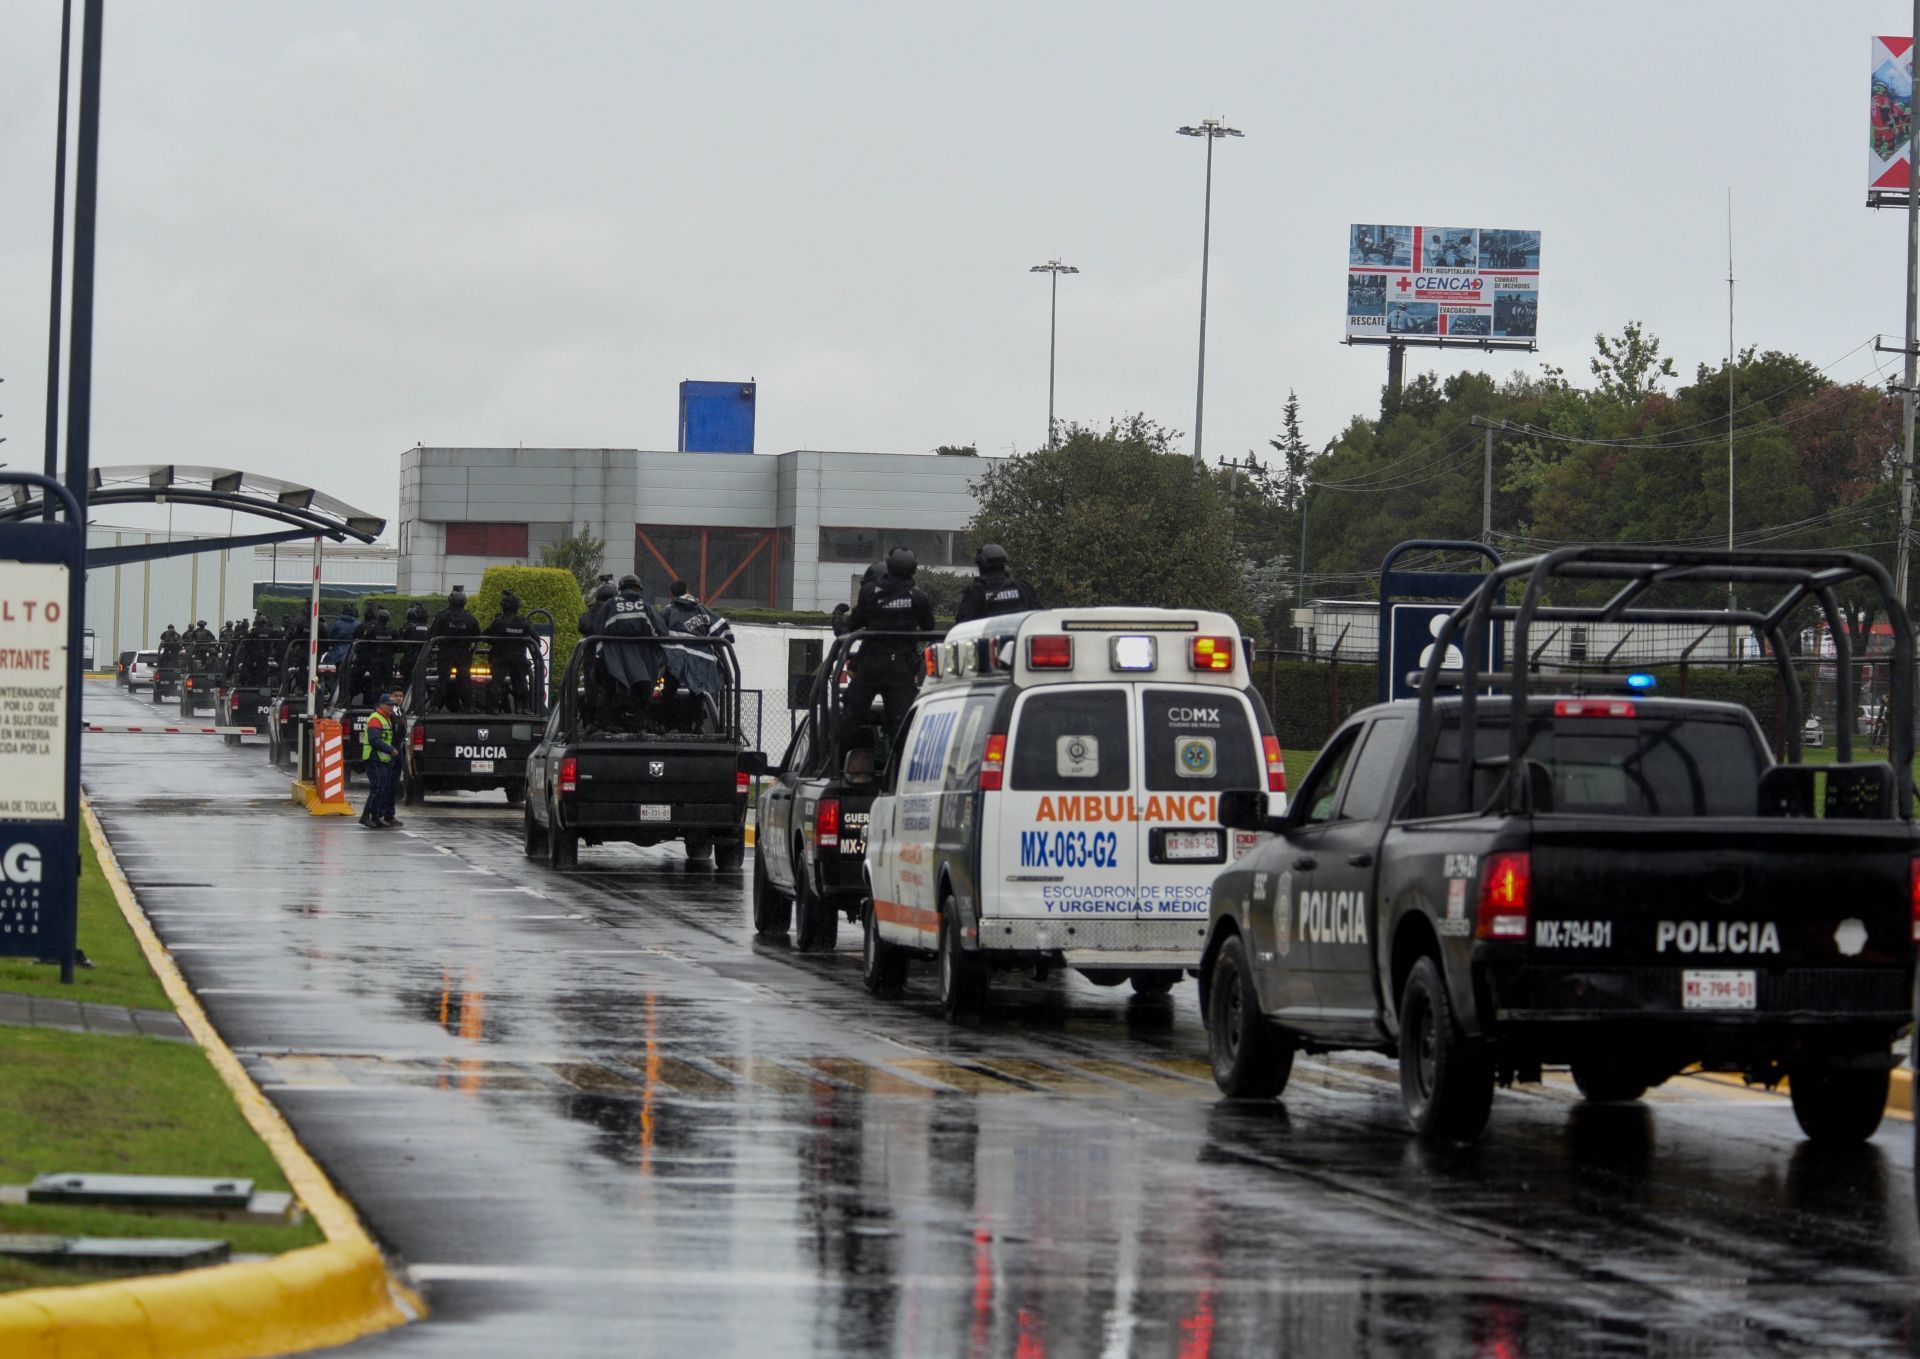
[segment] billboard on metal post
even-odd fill
[[[1346,332],[1347,339],[1385,342],[1404,337],[1432,343],[1453,339],[1468,343],[1497,342],[1531,346],[1537,336],[1541,232],[1532,230],[1357,224],[1350,226]]]
[[[1879,36],[1871,39],[1869,182],[1869,191],[1905,191],[1909,188],[1912,96],[1912,38],[1904,36]]]

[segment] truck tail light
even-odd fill
[[[1564,699],[1556,701],[1553,710],[1556,717],[1589,718],[1636,717],[1636,704],[1632,700],[1612,699]]]
[[[839,849],[840,804],[837,799],[827,798],[820,801],[817,808],[815,825],[817,846],[821,849]]]
[[[573,793],[577,791],[577,759],[571,756],[561,758],[557,780],[560,793]]]
[[[1913,939],[1920,943],[1920,856],[1915,856],[1910,861],[1910,893]]]
[[[290,708],[289,704],[283,702],[278,709],[277,716],[277,720],[280,724],[284,725],[289,719]]]
[[[1287,784],[1283,753],[1277,737],[1271,735],[1263,736],[1263,744],[1267,773],[1268,789],[1269,793],[1286,793]]]
[[[1488,855],[1483,866],[1477,910],[1475,937],[1481,939],[1524,940],[1528,931],[1530,887],[1530,855],[1525,852],[1503,852]]]
[[[929,679],[938,679],[940,668],[936,645],[928,645],[923,652],[924,674]]]
[[[1235,664],[1235,646],[1233,637],[1217,636],[1200,636],[1193,639],[1191,645],[1191,669],[1196,672],[1207,673],[1231,672]]]
[[[980,791],[997,791],[1003,788],[1004,770],[1007,738],[1005,734],[993,734],[988,737],[983,756],[979,779]]]
[[[1071,669],[1073,664],[1073,651],[1072,638],[1067,635],[1036,635],[1028,638],[1028,664],[1030,669]]]
[[[424,751],[425,739],[425,730],[423,725],[415,725],[410,732],[409,743],[413,751],[418,752]]]
[[[746,797],[749,793],[751,788],[751,776],[744,771],[736,771],[736,796]]]

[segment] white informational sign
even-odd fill
[[[66,742],[72,737],[67,688],[68,568],[61,564],[0,561],[0,820],[61,821],[68,815],[65,803]]]
[[[1364,224],[1350,225],[1346,334],[1349,339],[1390,340],[1403,336],[1530,343],[1537,339],[1541,232],[1534,230]]]

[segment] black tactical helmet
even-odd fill
[[[354,612],[351,603],[342,603],[339,610],[339,616],[345,618],[351,618]]]
[[[989,543],[981,546],[976,553],[976,566],[983,574],[997,574],[1007,569],[1009,558],[1004,548],[996,544]]]
[[[464,587],[456,584],[450,591],[448,597],[448,608],[464,608],[466,597]]]
[[[390,614],[387,609],[382,608],[377,611],[376,620],[379,624],[385,625],[390,623]]]
[[[911,549],[898,545],[889,551],[886,563],[888,573],[901,578],[912,578],[917,570],[917,559]]]
[[[614,584],[610,579],[601,581],[596,588],[594,596],[596,600],[602,601],[613,598],[617,592]]]
[[[510,589],[503,591],[500,604],[501,611],[508,614],[513,614],[518,612],[521,606],[521,601],[517,594]]]
[[[638,592],[642,590],[642,582],[636,574],[628,573],[620,577],[619,586],[620,591],[631,591]]]

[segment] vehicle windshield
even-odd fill
[[[1656,713],[1638,717],[1534,717],[1527,758],[1538,814],[1637,817],[1716,817],[1756,815],[1759,779],[1770,760],[1751,730],[1734,717]],[[1461,805],[1458,780],[1460,732],[1457,714],[1444,717],[1428,786],[1427,815],[1449,815],[1471,810]],[[1510,730],[1502,719],[1477,725],[1472,808],[1486,808],[1505,779]]]

